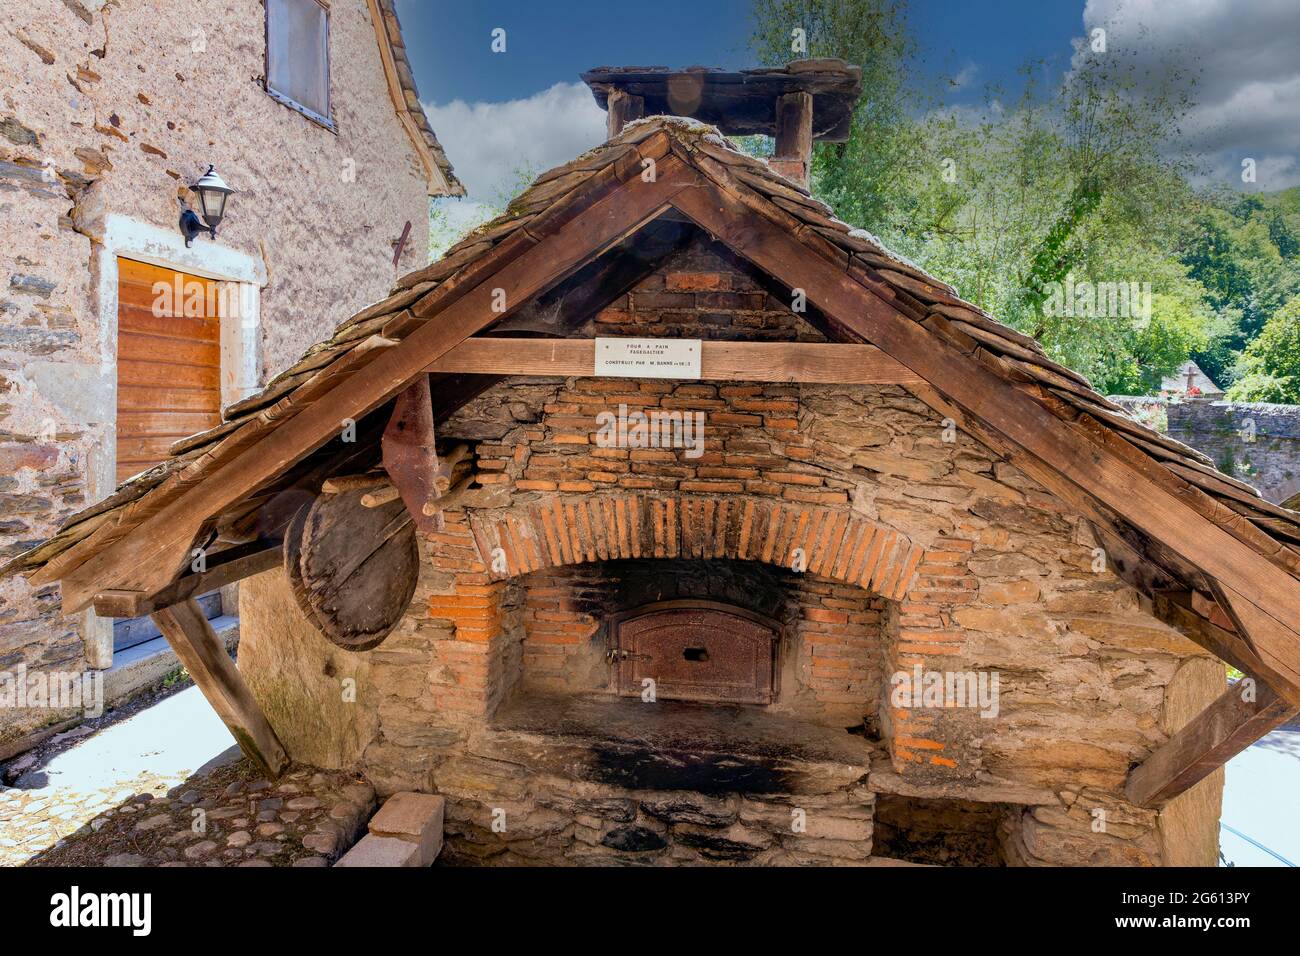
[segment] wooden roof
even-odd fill
[[[776,109],[778,97],[788,93],[807,92],[813,96],[813,140],[840,142],[848,140],[854,107],[861,94],[861,69],[834,58],[796,60],[782,67],[732,71],[700,67],[676,70],[660,66],[597,67],[580,75],[592,90],[599,107],[607,110],[609,94],[616,89],[644,99],[643,115],[687,115],[713,125],[726,135],[776,135]]]
[[[311,490],[350,459],[377,455],[377,435],[367,428],[351,447],[337,441],[338,423],[345,416],[362,423],[450,348],[505,317],[487,307],[495,289],[510,293],[509,314],[673,207],[788,287],[804,287],[809,300],[831,319],[837,339],[874,344],[925,379],[911,391],[1013,462],[1088,517],[1103,536],[1117,570],[1155,601],[1178,591],[1222,606],[1208,638],[1220,656],[1266,678],[1288,698],[1300,698],[1300,639],[1288,621],[1300,601],[1300,514],[1266,502],[1252,487],[1217,471],[1208,457],[1141,424],[1093,389],[1084,377],[1050,359],[1039,344],[960,298],[954,289],[885,249],[876,239],[837,220],[830,209],[764,164],[735,150],[716,130],[694,121],[657,116],[632,124],[609,142],[541,176],[498,217],[465,237],[440,260],[399,280],[389,297],[352,316],[256,394],[225,409],[222,425],[174,444],[170,459],[124,483],[112,496],[66,520],[56,535],[1,567],[0,574],[33,573],[38,583],[63,580],[66,611],[85,607],[101,590],[124,589],[152,593],[175,579],[193,544],[250,518],[259,506],[295,488]],[[474,394],[448,376],[434,399],[455,406]],[[641,175],[647,160],[658,164],[653,182]]]
[[[436,196],[465,196],[465,189],[455,175],[451,164],[439,142],[423,109],[415,79],[406,52],[402,31],[393,0],[367,0],[379,47],[386,78],[395,109],[419,154],[429,180],[429,194]]]

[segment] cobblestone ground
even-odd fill
[[[179,783],[146,775],[97,792],[0,789],[0,865],[67,866],[328,866],[358,838],[375,808],[374,790],[356,775],[294,765],[277,781],[262,779],[251,763],[244,758],[227,758]]]

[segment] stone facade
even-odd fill
[[[276,571],[244,587],[244,672],[292,756],[339,751],[339,765],[364,771],[381,794],[412,790],[446,795],[449,861],[536,863],[870,863],[876,809],[887,806],[886,856],[922,846],[910,861],[1028,864],[1214,864],[1221,780],[1207,780],[1159,813],[1130,806],[1121,795],[1127,771],[1223,689],[1223,669],[1206,652],[1142,612],[1136,594],[1113,575],[1083,520],[1026,476],[898,387],[517,378],[498,383],[438,427],[440,439],[473,444],[479,484],[422,544],[425,561],[415,598],[401,625],[375,650],[348,655],[313,633]],[[719,706],[613,697],[603,685],[608,612],[654,598],[707,596],[782,619],[782,685],[771,706]],[[591,325],[644,334],[817,339],[819,335],[719,247],[701,239],[596,316]],[[596,421],[623,405],[628,412],[699,412],[705,427],[702,448],[603,447]],[[898,676],[917,672],[997,676],[999,692],[992,708],[898,696]],[[287,630],[292,630],[293,668],[276,664]],[[313,727],[291,717],[294,711],[321,714]],[[252,614],[279,624],[255,628]]]
[[[263,87],[265,9],[258,0],[174,1],[38,0],[6,5],[0,16],[0,445],[0,556],[7,558],[49,535],[64,517],[113,491],[116,351],[116,256],[136,258],[197,274],[229,279],[255,290],[254,327],[223,352],[223,390],[228,401],[257,387],[357,309],[385,295],[395,277],[424,263],[429,180],[391,98],[366,0],[336,0],[329,5],[333,132],[271,98]],[[112,652],[102,624],[60,617],[57,588],[33,590],[20,578],[0,583],[0,669],[108,667]],[[176,226],[189,188],[210,162],[236,190],[215,242],[203,234],[186,250]],[[3,714],[0,741],[20,734],[42,715],[15,722]],[[409,220],[412,238],[395,266],[393,244]]]

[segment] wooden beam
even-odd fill
[[[1169,489],[1139,473],[1114,451],[1057,417],[1042,404],[1011,386],[1006,380],[912,320],[887,298],[888,291],[869,288],[839,265],[809,249],[802,240],[741,200],[712,184],[701,183],[675,195],[672,204],[739,254],[792,288],[806,289],[808,298],[856,339],[876,345],[943,392],[950,400],[1098,500],[1103,505],[1218,580],[1272,625],[1251,630],[1255,649],[1269,672],[1260,676],[1291,698],[1300,698],[1300,634],[1283,622],[1291,620],[1300,601],[1300,581],[1227,531],[1202,516]]]
[[[808,186],[813,140],[813,98],[810,93],[801,91],[781,95],[776,102],[776,127],[774,165],[781,173],[805,186]]]
[[[1246,700],[1246,689],[1241,682],[1230,688],[1213,703],[1179,730],[1130,773],[1124,789],[1128,799],[1138,806],[1159,807],[1188,789],[1263,736],[1295,716],[1300,710],[1262,683],[1253,681],[1254,700]]]
[[[639,161],[619,166],[629,178],[580,211],[573,208],[578,199],[564,200],[537,222],[517,231],[511,258],[504,256],[498,268],[482,267],[471,279],[449,280],[411,309],[421,315],[426,298],[439,296],[445,305],[434,320],[420,324],[399,345],[385,350],[367,366],[364,374],[346,377],[228,461],[166,503],[120,539],[96,552],[62,578],[63,609],[68,614],[88,605],[96,592],[109,589],[157,592],[174,578],[203,524],[339,434],[344,421],[357,421],[398,393],[450,348],[517,308],[658,215],[673,196],[693,179],[677,156],[664,155],[658,161],[654,181],[641,179]],[[546,243],[538,244],[530,230],[549,234]],[[552,215],[562,222],[552,233]],[[603,180],[592,188],[606,189]]]
[[[440,490],[437,484],[439,463],[436,451],[433,413],[428,374],[422,374],[397,396],[392,414],[381,441],[383,466],[420,532],[427,534],[443,531],[442,517],[425,515],[425,507],[439,496]],[[378,490],[362,497],[362,503],[370,508],[389,501],[384,491]]]
[[[152,617],[173,650],[211,706],[226,725],[245,754],[269,777],[277,777],[290,761],[282,745],[213,629],[194,600],[188,599],[180,603],[154,612]]]
[[[700,379],[714,381],[793,382],[840,384],[907,384],[921,381],[917,375],[873,346],[852,344],[703,341]],[[534,339],[478,337],[466,340],[426,367],[428,372],[515,375],[591,376],[595,375],[595,341],[591,339]]]
[[[1221,660],[1246,673],[1260,673],[1263,666],[1251,647],[1240,634],[1216,624],[1194,608],[1195,600],[1192,593],[1158,592],[1152,596],[1149,610],[1154,617],[1172,627],[1212,653]]]
[[[627,124],[644,116],[644,97],[630,94],[622,90],[612,90],[608,97],[607,104],[607,138],[611,139],[617,135]]]
[[[99,617],[120,618],[138,617],[185,601],[279,566],[281,562],[281,545],[278,541],[268,546],[265,542],[257,542],[232,548],[215,556],[218,560],[205,572],[185,575],[152,596],[134,591],[109,591],[96,593],[93,607]]]

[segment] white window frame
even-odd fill
[[[99,359],[108,394],[102,439],[88,463],[87,498],[97,503],[116,489],[116,468],[119,258],[134,260],[238,286],[240,306],[237,316],[222,315],[220,332],[221,398],[222,408],[259,390],[262,368],[260,292],[267,283],[267,269],[260,256],[252,256],[209,241],[188,248],[178,229],[169,230],[112,212],[105,217],[102,241],[97,248]],[[110,668],[113,656],[112,618],[98,618],[90,608],[83,613],[83,632],[87,660],[92,668]]]

